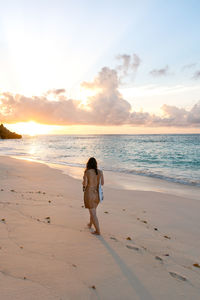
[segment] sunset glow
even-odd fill
[[[10,128],[19,133],[33,135],[55,133],[79,134],[99,132],[108,133],[125,133],[200,132],[200,48],[200,39],[198,34],[199,20],[198,12],[200,8],[199,2],[195,0],[195,5],[187,1],[182,1],[180,6],[179,1],[164,2],[154,1],[128,1],[125,6],[124,1],[95,1],[91,4],[90,0],[72,2],[68,1],[63,1],[58,5],[44,1],[33,1],[28,6],[24,0],[12,1],[12,6],[7,2],[3,3],[0,10],[1,25],[0,30],[0,122],[8,124]]]
[[[20,134],[25,135],[34,136],[43,134],[47,134],[51,132],[52,129],[51,126],[42,124],[39,124],[33,121],[28,121],[30,122],[21,122],[14,124],[7,125],[10,129],[16,132],[20,132]]]

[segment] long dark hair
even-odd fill
[[[89,158],[89,159],[86,165],[86,170],[93,169],[95,170],[96,175],[98,175],[97,166],[97,162],[95,158],[93,157]]]

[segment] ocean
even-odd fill
[[[94,156],[97,160],[100,168],[104,170],[122,174],[137,175],[158,178],[168,181],[179,183],[192,186],[200,186],[200,134],[161,134],[151,135],[146,135],[41,135],[32,137],[26,136],[19,140],[0,140],[0,155],[12,156],[26,159],[30,159],[42,162],[64,166],[84,168],[89,157]]]

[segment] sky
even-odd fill
[[[76,0],[72,1],[62,0],[37,0],[33,1],[21,0],[0,1],[0,121],[6,124],[10,128],[23,132],[27,130],[38,133],[182,133],[186,132],[200,133],[200,22],[199,16],[200,4],[199,0],[142,0],[138,1],[120,0]],[[44,124],[40,126],[34,123]]]

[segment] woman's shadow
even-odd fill
[[[115,262],[118,266],[123,274],[126,278],[133,289],[137,294],[139,298],[143,300],[144,299],[153,300],[152,296],[149,293],[141,282],[137,277],[132,271],[121,258],[111,247],[105,240],[102,236],[98,236],[99,241],[101,242],[103,246],[107,249],[108,253],[111,255]]]

